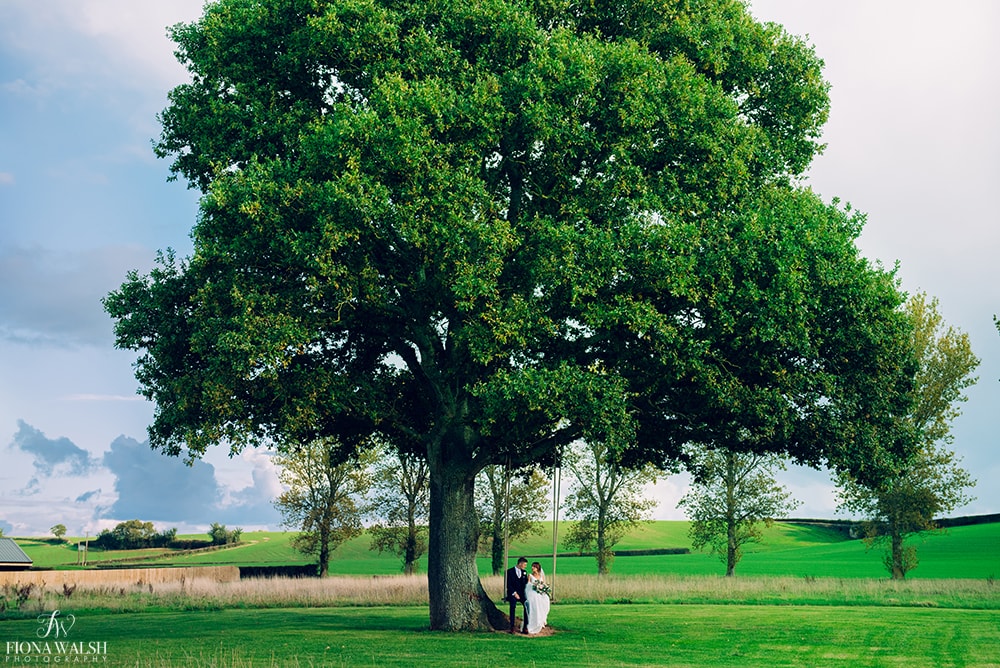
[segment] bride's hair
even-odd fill
[[[544,575],[544,572],[542,568],[540,563],[536,561],[531,564],[533,570],[536,567],[538,567],[539,573],[543,575]]]

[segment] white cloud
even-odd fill
[[[127,271],[133,268],[150,267],[153,253],[138,246],[107,246],[101,248],[72,252],[54,252],[39,247],[27,248],[9,248],[0,252],[0,338],[27,344],[64,346],[101,344],[107,345],[112,342],[112,321],[102,308],[101,299],[120,285]]]
[[[653,485],[646,486],[646,496],[657,501],[657,505],[652,514],[652,518],[658,520],[683,520],[687,519],[683,511],[678,506],[679,500],[690,490],[691,476],[685,473],[668,476],[659,480]]]
[[[110,486],[112,479],[91,453],[64,436],[51,438],[32,426],[21,422],[17,431],[3,449],[4,470],[0,477],[0,521],[10,524],[8,535],[47,535],[50,527],[58,523],[65,524],[72,535],[81,535],[93,527],[93,517],[100,507],[113,501],[113,497],[100,490]]]
[[[45,535],[53,524],[64,523],[72,535],[97,535],[101,530],[112,528],[119,522],[134,518],[153,522],[157,529],[177,528],[181,533],[201,533],[214,521],[247,530],[278,529],[281,519],[271,502],[281,489],[268,451],[248,451],[236,460],[243,466],[229,470],[229,483],[220,482],[217,469],[207,461],[197,461],[189,468],[182,459],[164,456],[144,442],[123,436],[116,438],[102,455],[94,456],[65,437],[51,438],[24,422],[4,451],[5,470],[0,475],[0,525],[8,535]]]
[[[236,526],[249,530],[277,528],[282,519],[272,503],[283,490],[279,481],[277,468],[273,462],[273,451],[251,449],[243,450],[237,459],[238,461],[228,476],[224,476],[220,470],[218,477],[225,485],[223,499],[218,510],[218,521],[227,525]],[[250,482],[246,486],[238,487],[245,478],[248,464],[250,468]]]
[[[5,0],[0,7],[0,39],[24,59],[33,63],[33,78],[28,89],[47,97],[57,90],[68,88],[96,90],[112,81],[116,89],[124,86],[139,90],[163,91],[184,79],[185,71],[173,56],[174,46],[166,35],[166,26],[195,19],[201,15],[202,2],[195,0],[59,0]]]

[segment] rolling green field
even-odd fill
[[[565,599],[555,600],[549,619],[551,634],[539,637],[510,636],[504,633],[452,634],[427,631],[428,619],[425,579],[409,580],[414,590],[388,605],[343,594],[345,588],[393,588],[398,578],[345,577],[328,579],[254,580],[213,586],[206,590],[136,587],[63,599],[50,591],[47,605],[0,617],[0,638],[4,665],[87,663],[111,666],[204,666],[238,668],[254,666],[758,666],[1000,666],[1000,555],[1000,523],[960,527],[927,536],[917,543],[921,562],[906,583],[890,583],[881,567],[881,553],[826,527],[779,523],[767,531],[764,542],[750,547],[732,579],[722,577],[722,563],[705,553],[617,556],[611,578],[596,578],[594,558],[560,555],[557,563]],[[168,551],[92,552],[91,561],[144,558],[118,566],[281,565],[309,563],[289,546],[290,533],[247,532],[240,546],[191,554]],[[395,557],[371,552],[364,536],[341,547],[330,564],[332,575],[391,575],[400,569]],[[619,544],[619,551],[689,547],[686,522],[656,522],[640,527]],[[39,567],[73,568],[77,559],[74,547],[39,539],[18,539]],[[58,647],[38,640],[55,601],[76,645]],[[551,573],[551,528],[512,547],[512,554],[539,558]],[[503,588],[499,577],[486,577],[490,590]],[[490,564],[484,557],[478,565],[485,576]]]
[[[766,531],[763,543],[748,546],[736,572],[740,575],[885,578],[881,547],[868,551],[861,540],[850,540],[835,529],[811,525],[778,523]],[[955,527],[919,537],[912,542],[918,547],[919,566],[907,576],[913,578],[1000,578],[1000,523]],[[90,552],[90,564],[114,560],[117,565],[135,567],[222,565],[251,566],[309,564],[310,560],[290,547],[291,532],[247,532],[240,545],[224,549],[190,554],[166,550]],[[717,556],[701,552],[686,554],[631,556],[617,555],[611,571],[617,575],[644,574],[712,575],[725,571]],[[353,575],[384,575],[399,572],[400,564],[394,556],[370,551],[367,535],[348,542],[335,552],[330,565],[330,574]],[[622,551],[690,547],[687,522],[663,521],[643,525],[622,540],[615,550]],[[42,539],[17,539],[39,568],[74,568],[78,557],[73,544],[56,544]],[[543,532],[511,545],[511,556],[524,554],[540,560],[551,573],[552,526],[545,523]],[[561,544],[557,567],[558,573],[587,574],[596,572],[596,561],[590,556],[567,556],[571,549]],[[489,558],[479,559],[480,573],[487,574],[490,569]]]

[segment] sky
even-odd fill
[[[181,182],[169,182],[168,162],[154,157],[151,147],[160,130],[155,116],[166,106],[168,90],[187,79],[166,36],[166,26],[198,18],[203,0],[2,0],[0,9],[0,529],[8,536],[44,535],[59,522],[73,535],[93,535],[126,519],[140,519],[185,533],[204,531],[213,521],[248,530],[281,527],[271,501],[281,491],[269,453],[251,449],[231,459],[221,447],[191,466],[149,450],[146,433],[154,407],[136,394],[132,353],[114,349],[112,326],[99,301],[133,270],[149,271],[157,250],[171,248],[186,257],[197,212],[197,194]],[[945,4],[922,0],[753,0],[750,11],[760,20],[777,22],[815,47],[831,87],[832,110],[823,138],[828,148],[814,161],[806,183],[828,201],[836,197],[869,215],[858,245],[865,256],[891,267],[898,261],[903,289],[936,297],[947,323],[968,334],[980,359],[979,379],[954,426],[952,448],[978,481],[973,501],[952,514],[1000,513],[1000,459],[994,446],[1000,395],[1000,338],[991,320],[1000,309],[996,259],[1000,238],[994,194],[1000,171],[1000,42],[992,35],[1000,24],[1000,2],[963,0]],[[796,517],[837,517],[835,491],[827,473],[793,466],[778,477],[800,502]],[[690,482],[683,474],[662,481],[650,492],[659,500],[656,519],[681,519],[676,503]]]

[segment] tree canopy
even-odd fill
[[[862,221],[794,185],[816,152],[829,101],[819,58],[799,39],[753,20],[739,0],[570,3],[564,0],[221,0],[206,5],[203,18],[170,31],[192,79],[171,91],[155,151],[203,195],[190,259],[165,252],[148,276],[133,273],[106,301],[120,346],[142,352],[135,369],[143,394],[157,403],[150,444],[168,454],[198,456],[220,442],[232,448],[335,437],[346,459],[374,433],[426,459],[430,474],[429,572],[432,628],[456,629],[506,625],[480,585],[474,559],[479,530],[473,500],[475,474],[489,464],[553,464],[565,445],[581,437],[610,444],[624,463],[674,465],[686,441],[714,442],[720,429],[757,434],[744,447],[876,475],[876,463],[906,444],[883,442],[880,427],[900,410],[897,392],[908,373],[895,279],[861,259],[853,245]]]
[[[366,514],[375,520],[368,528],[372,547],[380,552],[387,550],[402,557],[402,571],[409,575],[416,572],[418,560],[427,552],[427,523],[429,500],[429,473],[425,460],[410,452],[397,453],[386,453],[376,462],[372,477],[373,497],[366,508]]]

